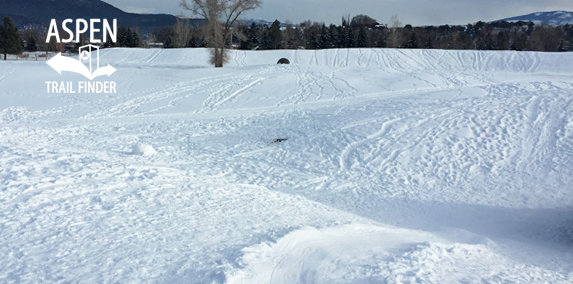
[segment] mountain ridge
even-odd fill
[[[525,15],[518,16],[502,19],[497,21],[505,21],[510,22],[523,21],[527,22],[530,21],[536,24],[536,25],[543,24],[556,26],[569,24],[573,24],[573,12],[563,11],[551,11],[549,12],[536,12]]]
[[[125,12],[104,1],[98,0],[29,0],[25,1],[17,0],[2,0],[0,4],[1,17],[7,16],[11,18],[15,25],[20,28],[43,27],[48,27],[52,18],[61,21],[68,18],[73,19],[81,18],[86,19],[96,18],[99,19],[118,19],[118,26],[137,27],[144,33],[148,33],[160,27],[174,25],[176,22],[177,16],[166,14],[138,14]],[[195,24],[203,20],[197,19],[191,19],[192,23]]]

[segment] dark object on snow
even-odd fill
[[[285,58],[281,58],[277,63],[278,64],[290,64],[290,61],[289,60]]]
[[[277,138],[273,140],[272,139],[271,143],[277,143],[282,142],[288,140],[288,138]]]

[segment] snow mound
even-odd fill
[[[152,156],[157,154],[156,150],[154,149],[152,145],[151,145],[147,143],[142,142],[135,144],[132,148],[132,154],[135,155],[148,156]]]
[[[242,283],[418,283],[472,283],[495,282],[502,278],[523,283],[542,282],[548,278],[547,270],[515,262],[494,251],[490,246],[483,244],[453,243],[430,233],[421,231],[359,224],[336,227],[320,229],[308,227],[292,232],[273,244],[265,243],[243,249],[244,255],[242,259],[244,269],[232,273],[227,278],[229,284]],[[550,281],[561,282],[559,276]]]
[[[273,244],[264,243],[243,249],[244,255],[242,259],[245,269],[237,271],[228,277],[228,283],[364,283],[384,281],[381,265],[391,259],[399,252],[416,245],[426,240],[437,241],[445,241],[433,235],[425,232],[362,224],[355,224],[321,229],[306,227],[290,233]]]
[[[15,107],[10,107],[3,110],[0,110],[0,122],[13,122],[24,121],[24,122],[32,120],[31,112],[26,108],[25,107],[13,106]]]

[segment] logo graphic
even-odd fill
[[[74,72],[82,75],[91,80],[99,76],[107,75],[108,77],[116,71],[116,69],[108,64],[108,65],[100,68],[99,63],[99,47],[90,44],[79,47],[79,58],[78,60],[68,57],[61,56],[61,52],[47,62],[48,65],[61,74],[62,71]],[[95,71],[94,67],[92,55],[95,51],[96,55]],[[84,65],[84,61],[88,64],[89,68]]]

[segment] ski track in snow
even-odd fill
[[[120,48],[101,50],[101,65],[112,65],[119,70],[108,79],[117,82],[118,94],[45,94],[45,81],[65,80],[44,62],[0,62],[0,267],[0,282],[13,283],[121,282],[181,283],[573,283],[573,217],[571,210],[573,203],[573,67],[567,64],[573,55],[558,53],[370,49],[246,51],[231,51],[231,62],[224,68],[209,68],[206,49],[145,50]],[[133,150],[133,145],[150,145],[149,156]],[[291,65],[275,65],[282,56],[291,60]],[[279,143],[270,143],[277,138],[289,139]],[[37,74],[33,81],[25,73]]]

